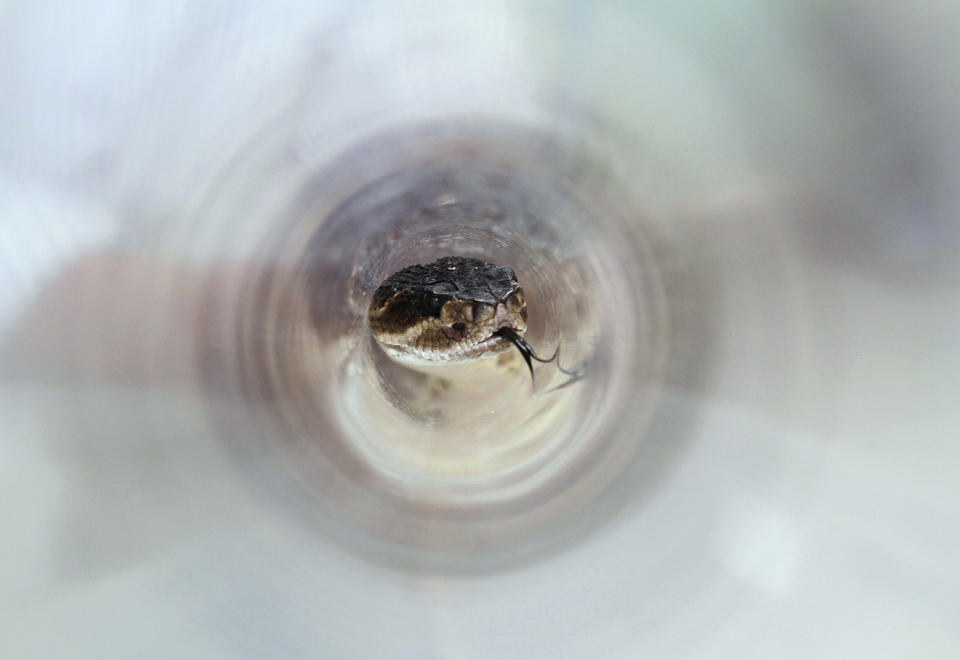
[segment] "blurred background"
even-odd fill
[[[756,2],[218,3],[3,3],[0,10],[0,477],[3,542],[0,653],[5,657],[691,657],[957,657],[960,653],[960,412],[960,191],[960,9],[953,2]],[[396,266],[447,249],[512,258],[531,291],[531,337],[588,364],[587,378],[551,396],[540,389],[519,404],[512,462],[473,473],[501,427],[485,418],[456,430],[477,452],[447,454],[441,471],[413,441],[448,428],[391,397],[396,385],[367,342],[362,320],[371,287]]]

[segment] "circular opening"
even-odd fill
[[[272,254],[238,292],[239,362],[257,403],[268,402],[267,444],[306,488],[308,507],[336,523],[323,525],[369,550],[372,539],[383,544],[395,562],[399,553],[454,559],[545,543],[570,514],[587,506],[622,469],[640,441],[655,398],[665,347],[665,313],[657,270],[631,209],[612,181],[585,188],[576,173],[601,169],[568,143],[536,133],[497,125],[413,130],[381,136],[351,151],[295,195],[298,211],[259,251]],[[558,348],[560,366],[583,375],[574,379],[551,364],[536,364],[534,380],[517,353],[425,374],[392,361],[373,340],[365,322],[371,295],[381,281],[400,268],[452,255],[476,257],[515,269],[528,305],[527,341],[545,357]]]

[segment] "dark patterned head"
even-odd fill
[[[506,326],[522,336],[525,332],[527,315],[523,291],[512,269],[472,258],[450,256],[429,264],[409,266],[388,277],[375,291],[369,312],[369,323],[375,338],[388,353],[397,358],[420,363],[459,362],[480,358],[507,350],[511,347],[511,343],[495,333]]]

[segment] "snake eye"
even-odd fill
[[[428,292],[424,297],[424,304],[426,309],[431,315],[438,316],[441,308],[443,304],[443,300],[439,297]]]

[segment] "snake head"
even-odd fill
[[[469,257],[446,257],[429,264],[409,266],[391,275],[374,291],[368,315],[368,322],[375,339],[389,355],[400,362],[435,365],[459,363],[489,357],[511,349],[512,342],[497,331],[508,326],[521,338],[526,329],[527,310],[523,291],[513,269]]]

